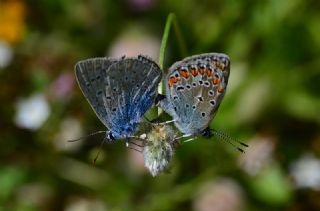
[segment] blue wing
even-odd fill
[[[150,59],[142,56],[131,58],[122,58],[121,60],[103,59],[91,59],[80,62],[76,65],[76,73],[80,87],[97,115],[100,119],[112,133],[113,138],[122,138],[134,134],[141,118],[152,105],[157,94],[157,86],[161,79],[161,71],[157,64]],[[89,77],[98,79],[92,82]],[[88,81],[92,86],[88,87]],[[97,65],[103,63],[104,65]],[[98,75],[102,76],[99,78]]]

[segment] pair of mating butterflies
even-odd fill
[[[169,69],[166,79],[166,96],[158,95],[157,88],[162,78],[162,71],[158,65],[151,59],[140,55],[136,57],[128,58],[123,57],[119,59],[107,58],[94,58],[81,61],[76,64],[75,69],[76,76],[79,86],[98,117],[105,126],[110,130],[106,132],[106,139],[110,141],[118,139],[128,139],[134,135],[140,122],[144,115],[153,105],[157,104],[172,117],[175,125],[185,136],[196,136],[201,134],[207,136],[211,135],[209,124],[217,112],[222,99],[225,94],[230,72],[230,61],[227,55],[219,53],[209,53],[189,57],[173,64]]]

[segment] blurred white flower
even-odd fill
[[[244,171],[253,176],[254,175],[258,174],[261,170],[271,162],[272,156],[274,149],[274,142],[272,141],[273,137],[258,137],[254,139],[256,140],[250,141],[250,142],[249,146],[246,151],[246,153],[241,156],[240,161],[240,166]]]
[[[19,99],[16,103],[16,110],[15,122],[18,127],[24,128],[32,130],[35,130],[41,127],[48,117],[50,113],[50,108],[48,103],[45,97],[42,93],[37,93],[26,99]]]
[[[160,45],[160,39],[147,34],[147,32],[140,32],[144,30],[134,29],[130,29],[128,30],[127,30],[121,35],[119,37],[113,44],[109,52],[108,56],[115,57],[120,57],[124,55],[129,56],[136,56],[140,54],[148,56],[157,61],[159,53]]]
[[[250,122],[256,120],[263,112],[266,106],[269,102],[272,95],[271,89],[272,85],[272,83],[270,79],[266,77],[262,77],[248,84],[241,92],[238,99],[237,106],[236,115],[234,119],[238,124],[242,124],[245,122]]]
[[[50,92],[54,97],[61,98],[65,99],[66,97],[70,96],[71,91],[74,86],[74,81],[75,83],[74,77],[75,76],[70,73],[63,73],[51,84],[50,88]]]
[[[0,41],[0,69],[7,67],[11,62],[13,57],[13,51],[12,47],[5,42],[1,40]]]
[[[301,158],[291,165],[290,169],[291,175],[292,175],[294,180],[297,187],[298,188],[310,188],[319,191],[320,189],[320,159],[315,158],[314,155],[310,154],[306,154]]]
[[[85,142],[85,139],[81,139],[78,141],[72,142],[68,142],[68,140],[73,140],[81,137],[82,135],[82,128],[80,123],[78,119],[72,118],[66,118],[61,123],[59,132],[57,134],[54,139],[54,145],[57,150],[74,151],[80,148],[83,143],[84,140]]]
[[[108,210],[104,203],[101,201],[95,199],[91,199],[82,197],[77,197],[70,200],[69,201],[64,210],[67,211],[90,211],[94,210],[95,211],[104,211]]]
[[[200,211],[227,211],[242,210],[243,206],[243,192],[240,186],[234,180],[226,178],[222,178],[215,181],[208,182],[203,185],[200,189],[193,202],[193,210]]]

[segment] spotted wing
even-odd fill
[[[106,88],[110,84],[108,80],[107,73],[110,66],[118,62],[118,60],[103,57],[101,58],[92,58],[85,60],[79,61],[75,66],[75,74],[80,88],[94,111],[103,124],[109,128],[111,124],[102,98],[106,93]]]
[[[102,81],[95,81],[95,86],[89,90],[83,91],[89,102],[100,119],[112,132],[114,137],[118,138],[130,135],[134,133],[141,118],[144,114],[152,105],[157,94],[156,90],[157,86],[161,79],[161,71],[157,64],[150,59],[142,56],[131,58],[125,58],[116,61],[112,61],[106,71],[98,70],[105,73]],[[82,77],[83,81],[87,81],[85,75],[80,73],[85,71],[80,65],[77,69],[76,65],[76,72],[78,80]],[[84,83],[79,82],[80,86]]]
[[[224,54],[214,53],[208,53],[185,58],[184,60],[177,62],[170,67],[166,80],[166,85],[167,91],[165,101],[160,102],[160,106],[172,116],[176,120],[175,124],[179,128],[181,132],[188,134],[194,134],[202,132],[210,123],[210,122],[214,117],[218,109],[222,99],[226,91],[226,88],[230,71],[230,61],[228,56]]]

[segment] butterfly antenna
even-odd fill
[[[136,151],[140,153],[142,153],[142,150],[137,149],[130,146],[128,146],[128,148]]]
[[[106,139],[104,138],[99,147],[99,149],[97,153],[95,159],[94,157],[93,164],[95,165],[97,160],[99,156],[103,145]]]
[[[132,141],[130,141],[127,143],[134,145],[138,147],[141,147],[142,149],[143,145],[138,144]]]
[[[66,140],[69,142],[73,142],[78,141],[82,139],[85,139],[91,136],[102,133],[105,133],[107,131],[99,131],[92,133],[88,135],[81,137],[77,139],[70,140]]]
[[[249,147],[248,145],[238,140],[231,137],[225,133],[221,131],[218,131],[214,130],[212,131],[214,135],[218,136],[220,139],[225,141],[234,147],[242,153],[245,153],[245,151],[241,148],[235,145],[233,142],[235,142],[245,147]]]

